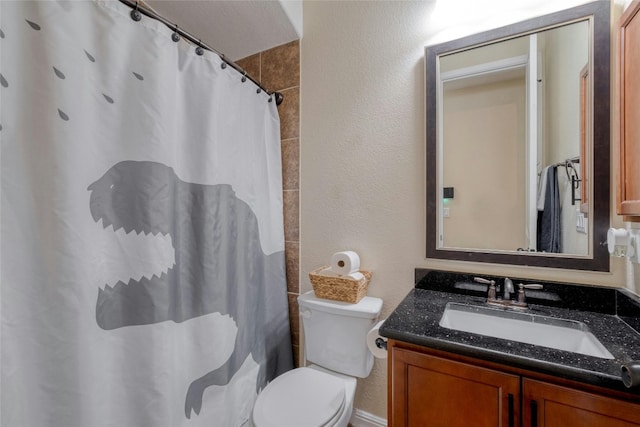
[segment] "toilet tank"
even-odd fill
[[[298,296],[299,309],[304,331],[305,352],[306,360],[322,367],[344,374],[363,378],[369,376],[373,363],[373,356],[366,345],[366,335],[376,322],[379,316],[382,305],[382,300],[374,297],[365,297],[356,304],[347,303],[317,298],[312,291]]]

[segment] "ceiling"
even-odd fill
[[[197,38],[232,61],[244,58],[250,55],[302,38],[302,0],[144,0],[147,4],[161,16]]]

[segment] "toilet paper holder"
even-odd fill
[[[379,328],[383,325],[385,320],[380,320],[371,328],[367,334],[366,341],[369,350],[375,358],[386,359],[388,355],[387,350],[388,346],[387,339],[379,334]]]

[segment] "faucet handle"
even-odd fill
[[[528,284],[526,285],[522,283],[521,283],[517,286],[519,287],[518,296],[518,303],[521,304],[525,304],[525,294],[524,289],[543,289],[543,285],[539,284]]]
[[[474,281],[485,284],[489,285],[488,287],[487,300],[490,301],[494,301],[497,299],[495,282],[494,280],[490,280],[478,277],[474,277]]]
[[[521,283],[518,285],[520,289],[526,288],[524,289],[543,289],[543,285],[541,284],[523,284]]]

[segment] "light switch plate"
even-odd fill
[[[588,232],[588,218],[586,218],[582,212],[577,211],[576,214],[576,231],[580,233],[587,234]]]

